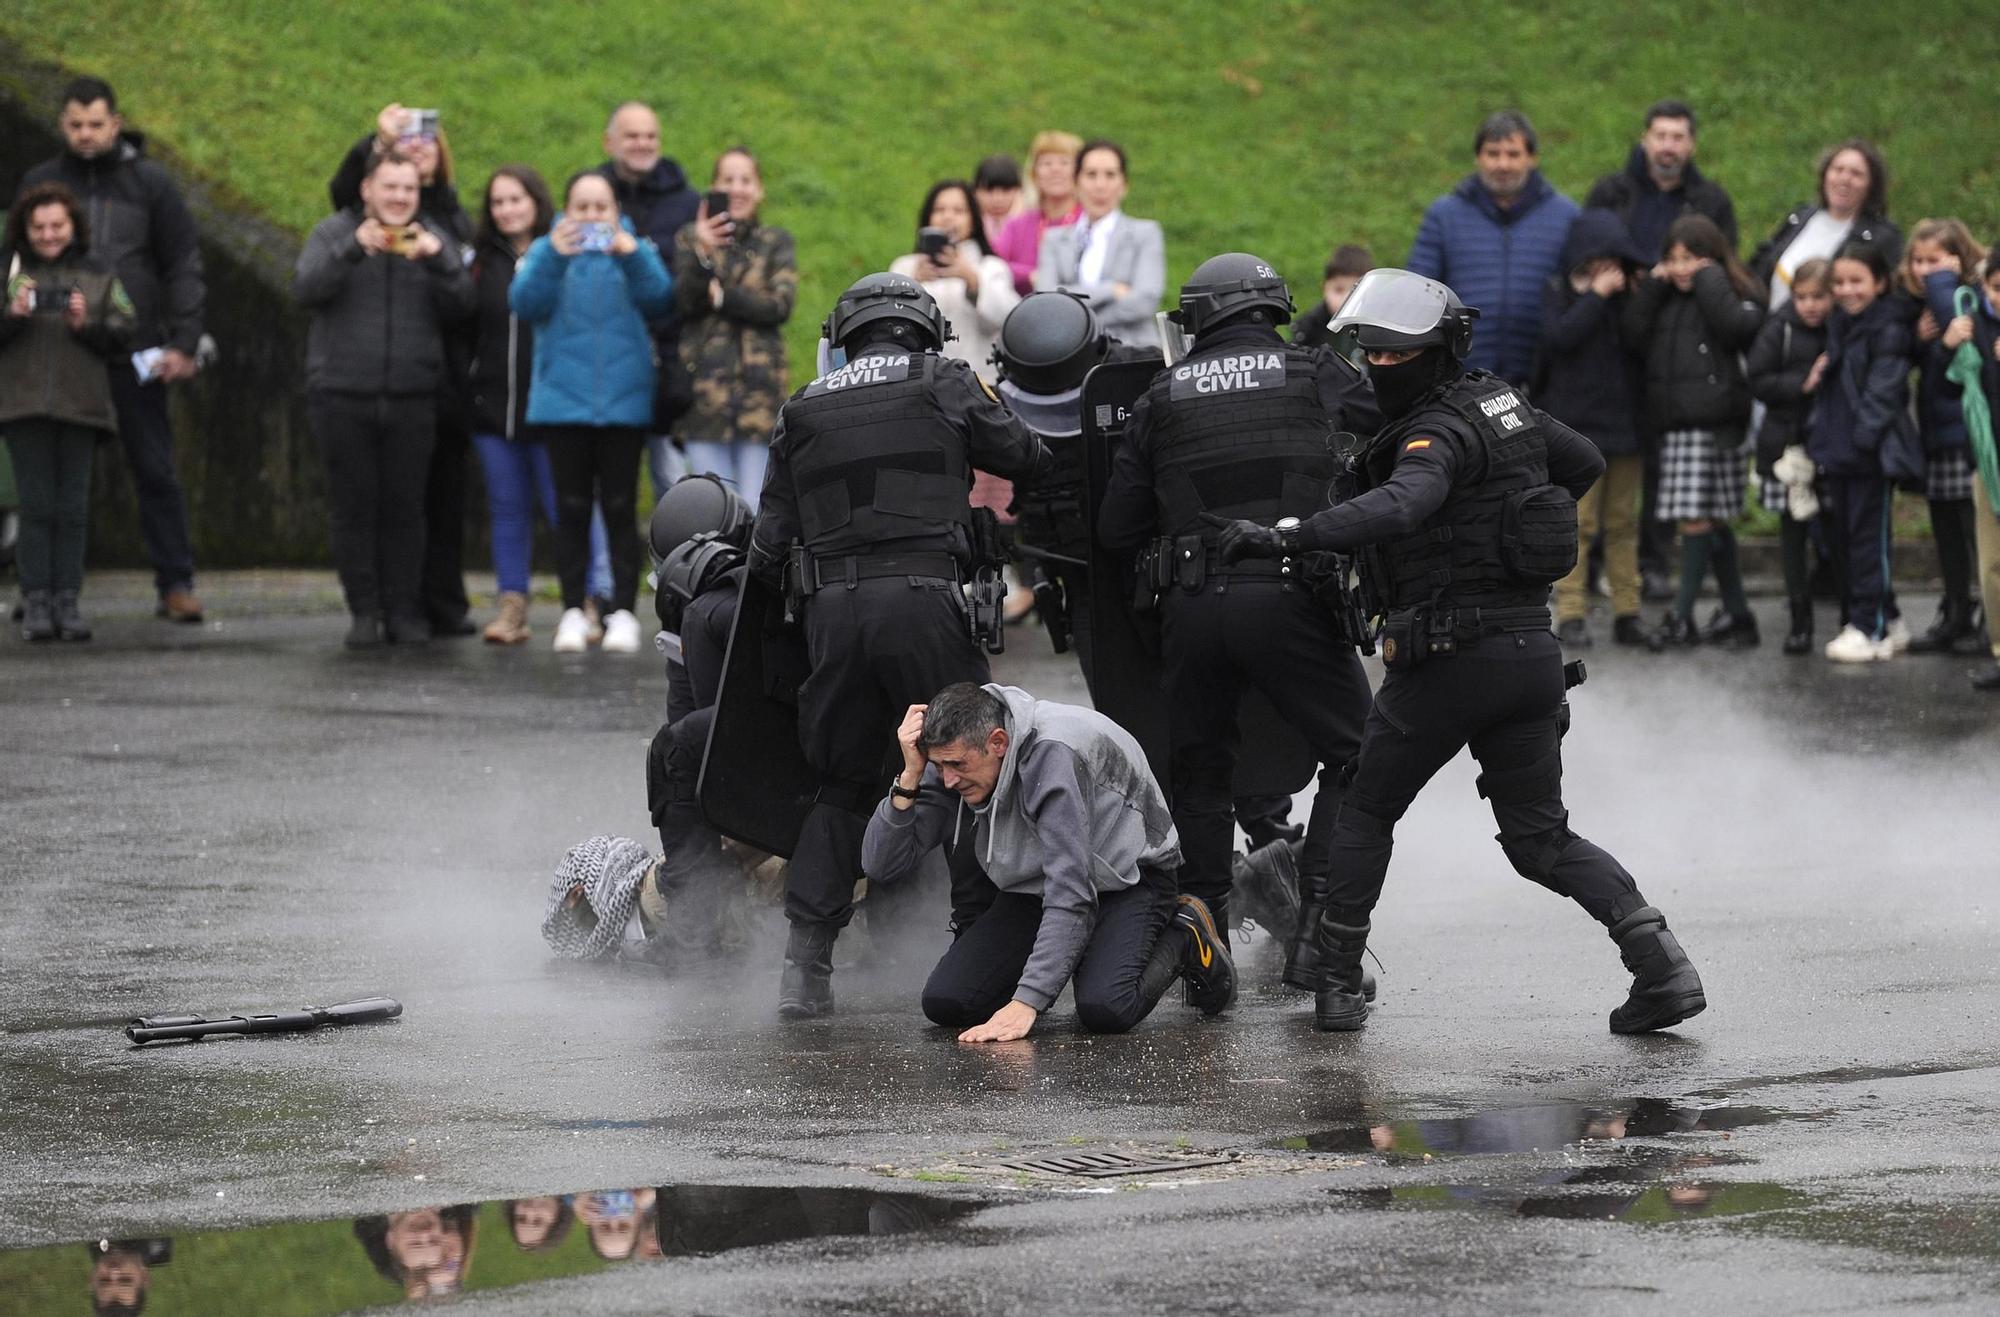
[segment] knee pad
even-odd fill
[[[1346,828],[1372,839],[1392,839],[1396,819],[1382,814],[1372,813],[1362,807],[1353,796],[1349,796],[1341,802],[1334,826],[1336,832]]]
[[[1561,774],[1561,758],[1558,750],[1542,759],[1520,767],[1483,771],[1476,780],[1478,794],[1496,806],[1525,805],[1547,798],[1560,792]]]
[[[1496,838],[1510,862],[1520,875],[1560,895],[1568,895],[1554,883],[1552,876],[1555,867],[1567,850],[1582,839],[1567,828],[1566,815],[1564,824],[1543,832],[1516,837],[1499,834]]]

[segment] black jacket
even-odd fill
[[[1653,432],[1692,428],[1718,431],[1741,430],[1748,422],[1751,398],[1739,354],[1749,347],[1766,316],[1762,303],[1739,294],[1723,267],[1711,265],[1697,272],[1690,292],[1681,295],[1668,280],[1644,279],[1631,295],[1621,317],[1622,334],[1644,355],[1646,418]]]
[[[510,440],[523,440],[530,379],[532,375],[533,327],[512,314],[508,294],[518,259],[509,240],[495,233],[477,248],[472,269],[476,306],[471,326],[470,412],[474,433],[499,435]]]
[[[1768,287],[1780,259],[1810,218],[1822,208],[1817,205],[1804,203],[1790,211],[1771,236],[1760,245],[1747,264],[1752,272]],[[1903,242],[1900,229],[1885,215],[1863,213],[1856,218],[1847,240],[1872,242],[1882,251],[1887,262],[1893,267],[1900,258]]]
[[[1585,210],[1572,225],[1557,272],[1546,281],[1543,291],[1541,336],[1530,390],[1536,406],[1589,437],[1607,457],[1638,454],[1642,449],[1639,415],[1643,386],[1641,361],[1622,335],[1618,319],[1631,294],[1622,292],[1606,299],[1588,290],[1577,292],[1569,280],[1572,270],[1607,257],[1624,262],[1629,277],[1645,259],[1616,216],[1606,209]]]
[[[116,273],[135,309],[132,350],[163,345],[193,355],[202,334],[205,289],[197,226],[165,167],[144,157],[144,135],[127,129],[113,151],[88,161],[67,152],[32,168],[22,177],[22,188],[51,180],[68,186],[83,202],[90,229],[91,254]]]
[[[1936,271],[1926,280],[1922,298],[1898,287],[1893,295],[1895,306],[1911,335],[1913,359],[1917,369],[1915,385],[1916,421],[1926,452],[1964,451],[1968,442],[1959,392],[1946,392],[1946,372],[1955,353],[1944,348],[1941,336],[1926,343],[1917,338],[1916,323],[1928,309],[1941,329],[1953,318],[1953,297],[1959,278],[1948,271]]]
[[[386,253],[365,254],[354,239],[362,216],[346,210],[323,220],[308,237],[295,267],[294,296],[311,313],[307,351],[307,389],[374,397],[412,397],[437,394],[445,366],[444,331],[469,317],[474,295],[470,277],[448,240],[437,254],[423,261]]]
[[[1311,348],[1332,347],[1333,340],[1330,328],[1331,316],[1323,299],[1315,298],[1291,324],[1288,337],[1290,342],[1298,346]]]
[[[1746,369],[1751,395],[1766,405],[1765,417],[1757,441],[1757,464],[1759,473],[1769,477],[1772,465],[1788,446],[1805,443],[1806,418],[1813,398],[1803,390],[1812,365],[1827,345],[1826,327],[1809,328],[1800,321],[1795,306],[1788,303],[1766,321],[1746,354]]]
[[[1674,219],[1689,213],[1702,214],[1715,222],[1734,249],[1739,243],[1739,231],[1731,197],[1721,185],[1709,179],[1690,161],[1684,169],[1681,186],[1672,192],[1662,192],[1649,175],[1643,150],[1635,145],[1623,170],[1599,178],[1586,199],[1585,208],[1604,208],[1613,211],[1644,252],[1643,259],[1649,263],[1658,260],[1663,251],[1665,234]]]

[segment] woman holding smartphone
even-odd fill
[[[681,366],[692,374],[694,401],[680,427],[692,472],[717,474],[755,508],[762,488],[771,433],[788,391],[783,328],[795,304],[797,279],[793,237],[786,230],[759,222],[759,210],[765,195],[759,163],[746,147],[726,150],[716,161],[712,186],[695,219],[676,234],[674,260],[677,299],[682,319],[680,340]]]
[[[565,191],[565,211],[546,236],[536,239],[522,259],[508,294],[513,312],[534,327],[533,376],[525,420],[547,439],[557,498],[557,555],[564,609],[552,647],[561,654],[585,650],[589,623],[584,611],[593,501],[602,506],[612,566],[611,611],[604,621],[603,650],[631,654],[640,648],[640,626],[633,612],[640,558],[636,513],[638,467],[652,415],[655,370],[647,322],[670,306],[674,283],[652,241],[638,239],[619,209],[609,181],[595,172],[572,176]]]
[[[957,338],[945,344],[941,355],[966,362],[980,378],[990,383],[996,379],[991,353],[1003,322],[1021,299],[1014,287],[1008,263],[992,253],[980,226],[972,186],[962,180],[942,180],[929,188],[919,212],[917,250],[892,262],[891,272],[915,279],[933,297],[951,325]]]

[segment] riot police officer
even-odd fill
[[[724,884],[734,878],[737,868],[723,855],[721,837],[702,816],[696,792],[744,574],[753,516],[747,502],[710,474],[677,481],[658,502],[649,525],[651,548],[659,560],[656,608],[662,628],[657,640],[668,658],[669,719],[652,738],[647,759],[648,804],[663,847],[654,882],[673,913],[660,936],[668,965],[715,952]]]
[[[973,513],[968,501],[973,467],[1012,479],[1032,478],[1046,468],[1048,452],[966,365],[938,354],[951,329],[932,299],[911,279],[887,273],[864,276],[841,296],[822,328],[827,343],[844,351],[847,361],[797,391],[780,411],[750,553],[750,569],[771,585],[783,585],[803,628],[811,669],[799,692],[800,748],[824,782],[791,858],[785,907],[791,925],[779,1009],[789,1019],[831,1013],[831,946],[850,917],[865,821],[888,784],[894,732],[907,709],[955,682],[988,680],[987,662],[968,631],[967,607],[960,585],[972,555]]]
[[[1342,640],[1333,617],[1289,563],[1224,561],[1215,553],[1213,518],[1265,521],[1309,516],[1324,506],[1336,465],[1333,435],[1343,431],[1372,432],[1379,421],[1360,376],[1328,350],[1289,346],[1279,332],[1294,312],[1287,286],[1268,264],[1250,254],[1228,253],[1203,262],[1182,289],[1176,318],[1193,340],[1189,356],[1159,374],[1133,408],[1096,523],[1099,542],[1113,551],[1170,553],[1175,579],[1161,599],[1165,672],[1171,729],[1171,799],[1183,850],[1181,889],[1203,899],[1224,928],[1231,881],[1232,785],[1239,743],[1238,708],[1245,689],[1256,688],[1303,736],[1321,769],[1300,867],[1301,897],[1316,921],[1320,894],[1328,880],[1328,844],[1339,799],[1338,773],[1356,751],[1371,696],[1352,641]],[[1302,924],[1290,931],[1296,944],[1310,928]]]
[[[1701,981],[1660,914],[1616,859],[1570,830],[1559,784],[1565,672],[1548,611],[1549,586],[1572,567],[1577,552],[1573,503],[1600,475],[1604,462],[1590,441],[1538,411],[1502,379],[1463,367],[1477,313],[1443,285],[1409,272],[1384,268],[1366,274],[1332,322],[1337,341],[1365,355],[1375,395],[1390,423],[1352,460],[1353,496],[1299,523],[1268,527],[1237,519],[1222,530],[1219,546],[1225,560],[1280,559],[1315,550],[1362,549],[1363,577],[1384,612],[1382,652],[1386,670],[1333,834],[1334,879],[1317,938],[1324,978],[1315,1011],[1322,1030],[1359,1030],[1369,1009],[1361,994],[1361,958],[1391,853],[1394,826],[1429,779],[1467,745],[1482,769],[1478,790],[1492,805],[1503,850],[1519,874],[1574,900],[1609,930],[1634,978],[1629,997],[1608,1018],[1614,1033],[1666,1028],[1705,1009]]]

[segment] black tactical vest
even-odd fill
[[[1161,372],[1149,389],[1150,435],[1158,532],[1166,537],[1199,534],[1212,543],[1216,529],[1201,519],[1204,512],[1268,524],[1284,516],[1308,517],[1327,506],[1327,490],[1338,466],[1331,447],[1332,421],[1320,398],[1315,355],[1273,340],[1268,346],[1228,347],[1198,353]]]
[[[1547,602],[1549,583],[1565,574],[1575,560],[1576,530],[1574,506],[1566,493],[1548,484],[1546,433],[1535,410],[1512,385],[1486,372],[1474,370],[1385,428],[1368,449],[1362,468],[1369,489],[1388,481],[1407,442],[1458,440],[1470,459],[1444,503],[1414,533],[1373,546],[1376,584],[1389,608],[1403,608],[1439,599],[1442,603],[1489,607],[1537,606]],[[1555,571],[1566,550],[1568,563]]]
[[[784,406],[785,449],[795,486],[804,546],[816,555],[868,553],[886,547],[901,551],[941,549],[961,556],[969,545],[971,472],[964,435],[946,421],[932,394],[938,357],[885,345],[868,348],[848,364],[814,380]]]

